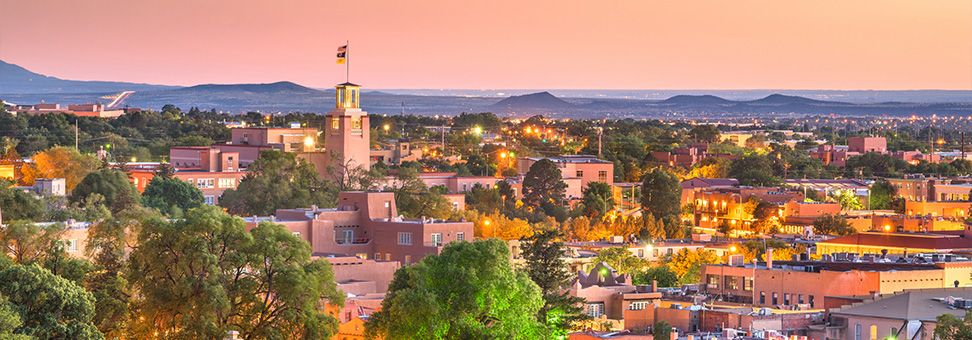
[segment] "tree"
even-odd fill
[[[43,201],[30,194],[12,187],[13,183],[6,180],[0,179],[0,212],[5,221],[24,220],[36,221],[40,220],[44,217],[46,208]]]
[[[869,209],[876,210],[887,210],[892,209],[892,202],[897,194],[897,188],[885,179],[878,179],[870,188],[869,205]]]
[[[30,340],[32,337],[25,335],[13,333],[23,324],[23,321],[15,306],[10,303],[4,295],[0,295],[0,338],[14,340]]]
[[[692,167],[686,178],[725,178],[729,176],[728,174],[731,167],[732,161],[726,158],[718,157],[709,157],[704,159]]]
[[[852,190],[835,190],[830,195],[833,200],[840,204],[841,208],[844,210],[860,210],[864,208],[860,200],[855,194]]]
[[[406,194],[407,193],[396,194],[396,205],[400,213],[404,216],[410,218],[418,218],[425,217],[439,219],[447,219],[451,217],[454,210],[452,206],[446,198],[441,194],[431,190],[431,192]]]
[[[654,324],[652,333],[653,339],[662,340],[666,340],[671,338],[672,328],[667,322],[663,321],[659,321]]]
[[[504,208],[504,201],[498,189],[483,187],[477,183],[470,191],[465,194],[466,205],[467,209],[473,209],[485,213],[490,213],[497,212]]]
[[[715,125],[701,124],[699,125],[693,125],[689,131],[689,135],[692,136],[693,140],[700,143],[715,143],[719,140],[720,132]]]
[[[972,339],[972,311],[965,313],[965,317],[961,319],[954,315],[949,313],[943,314],[936,318],[937,325],[934,331],[934,338],[944,340],[961,340]]]
[[[91,322],[94,311],[94,297],[79,286],[62,277],[56,275],[36,264],[10,265],[0,270],[0,295],[6,296],[9,302],[22,318],[23,323],[15,332],[36,338],[53,339],[100,339],[104,337]]]
[[[586,315],[580,307],[584,300],[577,297],[571,297],[565,289],[574,277],[570,271],[564,259],[567,255],[567,250],[559,239],[562,235],[555,228],[537,233],[532,236],[521,239],[521,255],[525,262],[524,270],[533,282],[539,285],[544,304],[537,314],[537,321],[546,324],[553,337],[566,337],[567,331],[573,322],[585,319]]]
[[[583,191],[583,200],[582,204],[586,215],[593,218],[599,217],[613,209],[615,205],[613,192],[611,186],[603,182],[591,182]]]
[[[519,339],[542,338],[548,334],[545,326],[536,320],[536,316],[544,304],[539,287],[523,272],[514,271],[506,243],[499,240],[485,240],[473,242],[456,242],[448,244],[439,255],[431,255],[414,265],[401,268],[396,272],[380,311],[372,315],[368,323],[368,333],[390,339],[493,338]]]
[[[736,178],[741,185],[758,186],[773,186],[778,185],[782,182],[774,173],[772,161],[766,155],[751,154],[735,160],[729,170],[729,177]]]
[[[677,275],[666,265],[654,266],[643,271],[637,272],[632,276],[634,285],[645,285],[650,284],[656,280],[659,287],[673,287],[677,285],[678,281]]]
[[[633,274],[644,269],[647,265],[647,261],[634,255],[627,247],[611,247],[600,250],[598,253],[596,261],[599,262],[603,262],[615,269],[618,273],[627,274]]]
[[[278,209],[289,209],[314,205],[327,207],[336,205],[337,188],[327,181],[322,180],[318,175],[313,165],[297,158],[295,154],[275,150],[261,151],[259,158],[248,167],[246,176],[241,180],[237,188],[226,190],[219,200],[219,205],[226,208],[230,213],[238,215],[270,215]]]
[[[813,223],[813,229],[816,234],[842,236],[851,234],[855,232],[845,217],[838,215],[825,215],[815,219]]]
[[[702,249],[691,250],[684,248],[671,255],[667,262],[669,268],[679,279],[679,284],[690,284],[700,282],[701,269],[702,265],[721,262],[719,258],[713,251]]]
[[[672,173],[660,168],[655,168],[645,174],[642,181],[641,194],[641,200],[642,210],[646,213],[652,215],[655,220],[662,221],[667,225],[678,225],[681,208],[680,205],[682,188],[677,177]]]
[[[164,214],[176,217],[181,216],[182,213],[192,208],[198,207],[204,204],[204,197],[201,191],[192,184],[164,174],[159,174],[152,178],[142,194],[142,204],[143,206],[157,209]]]
[[[145,337],[157,331],[161,337],[186,338],[222,338],[228,330],[238,330],[242,338],[328,338],[335,329],[337,321],[323,313],[321,303],[328,301],[340,305],[344,301],[337,291],[329,265],[321,261],[310,261],[310,245],[279,225],[264,222],[248,233],[241,219],[226,214],[216,207],[205,206],[189,210],[185,219],[172,222],[159,219],[143,225],[138,237],[140,246],[131,253],[128,278],[137,294],[131,304],[141,317],[131,320],[133,333],[138,337]]]
[[[3,248],[2,254],[9,255],[14,262],[20,264],[37,263],[41,263],[45,260],[46,256],[52,252],[57,245],[61,236],[64,232],[64,226],[60,224],[51,224],[43,225],[22,221],[15,221],[8,224],[4,228],[0,228],[0,244]]]
[[[538,206],[545,202],[549,202],[558,204],[563,202],[566,188],[566,184],[562,181],[562,175],[560,170],[554,162],[548,159],[541,159],[532,165],[525,176],[523,182],[523,199],[524,203],[534,206]]]
[[[99,162],[97,158],[89,155],[83,155],[73,148],[59,147],[54,147],[33,155],[34,165],[25,165],[23,173],[23,181],[28,185],[33,184],[35,179],[40,178],[64,178],[67,191],[73,190],[90,172],[99,167]]]
[[[76,203],[81,202],[88,198],[91,194],[97,194],[104,198],[105,205],[113,212],[118,212],[124,209],[127,209],[139,204],[140,200],[140,196],[137,190],[129,180],[127,174],[121,171],[109,169],[103,169],[90,173],[80,182],[71,194],[70,201]]]

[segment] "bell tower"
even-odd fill
[[[325,143],[325,165],[335,174],[355,168],[370,170],[370,128],[368,114],[360,109],[360,86],[352,83],[344,83],[335,86],[335,108],[326,114],[324,127]]]

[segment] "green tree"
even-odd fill
[[[845,217],[838,215],[825,215],[815,219],[813,223],[813,229],[816,234],[842,236],[851,234],[855,232]]]
[[[855,194],[852,190],[836,190],[831,193],[830,198],[839,203],[843,210],[860,210],[864,208],[860,200]]]
[[[401,268],[396,272],[380,311],[374,314],[368,322],[368,333],[391,339],[435,339],[484,338],[523,339],[542,338],[548,334],[545,326],[536,320],[536,315],[544,304],[539,287],[531,281],[526,273],[514,271],[506,243],[500,240],[490,239],[485,241],[449,243],[439,255],[431,255],[414,265]]]
[[[666,340],[671,338],[672,328],[667,322],[663,321],[657,321],[653,326],[652,334],[654,339],[661,340]]]
[[[936,318],[937,325],[934,331],[934,336],[936,339],[947,340],[963,340],[972,339],[972,312],[966,312],[965,317],[960,319],[955,315],[947,313],[941,315]]]
[[[774,175],[773,162],[766,155],[750,154],[736,160],[732,164],[729,171],[729,176],[738,180],[741,185],[758,186],[772,186],[779,185],[782,181]]]
[[[139,233],[139,245],[130,256],[130,270],[127,278],[138,293],[132,303],[140,318],[131,320],[133,333],[138,337],[145,337],[157,331],[162,337],[185,338],[222,338],[228,330],[237,330],[243,338],[327,338],[335,331],[336,321],[323,313],[321,303],[328,301],[342,305],[343,300],[335,285],[329,264],[321,261],[310,261],[309,245],[280,225],[263,223],[248,233],[241,219],[226,214],[216,207],[204,206],[188,211],[185,219],[172,222],[159,219],[143,225]]]
[[[599,217],[613,209],[615,205],[613,192],[611,186],[603,182],[591,182],[583,191],[583,200],[582,204],[586,215],[593,218]]]
[[[146,187],[142,195],[142,204],[146,207],[154,208],[166,215],[177,217],[192,208],[198,207],[204,204],[204,197],[201,191],[190,183],[178,179],[164,174],[157,174],[149,183]]]
[[[488,214],[499,211],[504,208],[504,201],[498,189],[484,187],[478,184],[475,184],[470,191],[465,194],[466,205],[467,209],[473,209]]]
[[[56,275],[36,264],[10,265],[0,270],[0,295],[6,296],[9,302],[21,317],[23,324],[17,329],[16,333],[42,339],[100,339],[104,337],[91,322],[94,312],[94,297],[79,286],[62,277]]]
[[[715,125],[710,125],[707,124],[703,125],[693,125],[689,131],[689,135],[693,138],[694,141],[701,143],[715,143],[719,140],[720,132]]]
[[[521,239],[521,255],[525,262],[524,269],[532,281],[539,286],[544,300],[544,305],[537,314],[537,319],[546,325],[554,338],[565,338],[572,323],[586,319],[586,315],[580,306],[585,301],[580,298],[570,296],[566,290],[574,276],[569,270],[566,262],[567,250],[560,239],[561,235],[559,231],[555,229],[540,232],[526,238]]]
[[[548,159],[541,159],[532,165],[525,176],[523,182],[523,200],[527,205],[540,206],[542,203],[549,202],[557,204],[563,202],[567,185],[563,181],[561,171],[554,162]]]
[[[641,200],[642,210],[646,213],[652,215],[656,221],[663,221],[666,226],[675,226],[677,229],[681,209],[680,205],[682,188],[678,179],[673,173],[660,168],[655,168],[645,174],[642,180],[641,195]],[[666,235],[670,237],[675,235]]]
[[[647,261],[636,256],[626,247],[612,247],[599,250],[596,261],[599,262],[604,262],[613,268],[619,273],[624,274],[633,274],[644,269],[647,265]]]
[[[0,244],[3,248],[3,254],[10,256],[11,260],[19,264],[39,263],[43,263],[48,254],[53,252],[64,232],[64,226],[61,224],[37,224],[24,221],[14,221],[7,224],[4,228],[0,228]]]
[[[9,302],[6,297],[0,294],[0,338],[14,340],[28,340],[32,339],[30,336],[14,333],[19,327],[23,325],[23,321],[16,309],[16,307]]]
[[[654,266],[643,271],[637,272],[632,276],[634,285],[647,285],[652,283],[652,281],[657,281],[658,287],[675,287],[678,283],[678,277],[668,266],[664,265]]]
[[[103,197],[105,205],[113,212],[118,212],[124,209],[127,209],[139,204],[140,199],[140,195],[134,186],[129,180],[127,174],[121,171],[109,169],[102,169],[91,173],[84,177],[84,178],[71,193],[71,202],[77,203],[83,201],[93,194],[97,194]]]
[[[219,201],[219,205],[226,208],[230,213],[238,215],[271,215],[278,209],[290,209],[314,205],[327,207],[336,205],[337,189],[332,183],[320,179],[313,165],[297,158],[295,154],[274,150],[260,152],[260,157],[247,168],[247,174],[240,182],[237,188],[226,190]]]
[[[897,194],[897,188],[885,179],[879,179],[870,188],[869,205],[869,209],[878,210],[885,210],[892,209],[892,202]]]
[[[14,183],[0,178],[0,213],[5,221],[24,220],[37,221],[43,219],[46,208],[43,201],[30,194],[12,187]]]

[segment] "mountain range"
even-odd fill
[[[729,115],[830,114],[855,115],[947,115],[972,113],[972,103],[919,103],[897,102],[856,103],[822,100],[776,93],[754,100],[732,100],[709,94],[678,94],[662,100],[626,98],[587,98],[579,97],[561,98],[545,91],[501,98],[481,96],[396,94],[380,91],[364,91],[362,95],[363,110],[373,113],[456,114],[462,112],[478,112],[491,111],[499,114],[521,116],[539,114],[581,118],[595,118],[646,117],[680,115]],[[334,105],[334,91],[316,89],[285,81],[260,84],[206,84],[186,87],[120,82],[67,80],[35,73],[17,65],[0,61],[0,99],[10,103],[27,104],[46,102],[66,104],[104,102],[103,96],[123,91],[136,91],[122,105],[157,109],[166,104],[173,104],[183,108],[196,107],[200,109],[242,113],[248,111],[275,112],[328,112]]]

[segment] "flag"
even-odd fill
[[[346,62],[347,58],[347,45],[343,45],[343,46],[338,47],[336,56],[337,58],[336,62],[339,64],[343,64]]]

